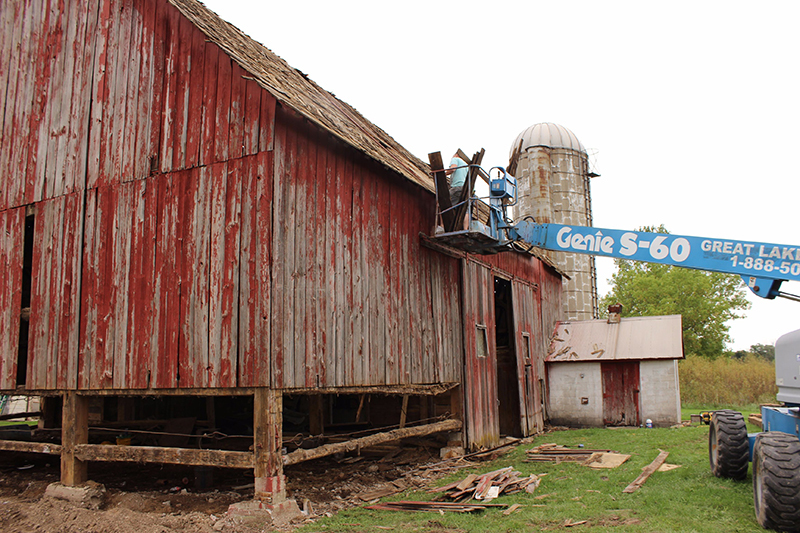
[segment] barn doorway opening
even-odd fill
[[[26,386],[27,376],[28,344],[32,283],[32,262],[34,242],[35,214],[29,213],[25,219],[23,254],[23,265],[21,295],[21,308],[17,361],[17,368],[16,383],[18,387]]]
[[[494,293],[496,328],[497,378],[499,422],[500,435],[522,437],[522,431],[520,417],[519,378],[517,370],[514,325],[512,287],[511,282],[502,278],[494,277]]]

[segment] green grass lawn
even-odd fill
[[[482,473],[511,465],[523,475],[546,474],[535,494],[519,493],[501,497],[491,503],[521,504],[522,508],[510,516],[504,516],[501,509],[489,509],[477,514],[378,511],[361,508],[350,510],[305,526],[301,531],[343,531],[352,532],[390,530],[400,532],[438,532],[455,531],[478,532],[560,530],[568,531],[683,532],[744,532],[761,531],[754,517],[750,474],[744,482],[716,478],[710,473],[707,448],[708,425],[695,425],[683,428],[629,429],[590,429],[559,431],[538,437],[533,444],[516,447],[513,452],[473,470],[465,469],[439,482],[439,486],[464,478],[470,473]],[[525,463],[526,450],[543,442],[597,449],[609,449],[632,455],[628,461],[615,469],[593,469],[570,463]],[[670,452],[666,462],[681,467],[668,472],[655,472],[637,492],[628,495],[622,492],[659,453],[659,449]],[[435,496],[423,490],[405,492],[385,500],[427,500]],[[586,521],[582,526],[564,527],[568,520],[573,522]]]

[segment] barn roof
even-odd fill
[[[568,321],[560,322],[556,327],[546,362],[637,360],[668,359],[683,359],[682,330],[682,320],[680,315],[668,315],[666,316],[638,317],[622,318],[619,323],[611,324],[604,320]]]
[[[355,109],[322,88],[267,48],[254,40],[196,0],[169,0],[176,8],[255,79],[259,84],[279,101],[351,146],[430,191],[434,189],[427,165],[410,153],[385,132],[365,118]]]

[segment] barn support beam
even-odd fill
[[[321,394],[309,395],[309,431],[311,435],[322,435],[324,432],[324,404],[323,397]]]
[[[255,497],[260,500],[275,503],[285,500],[286,492],[281,453],[282,443],[282,392],[270,389],[257,389],[254,395],[254,457]]]
[[[89,397],[79,395],[74,391],[70,391],[63,394],[62,423],[61,469],[61,483],[66,486],[75,486],[85,483],[88,479],[87,463],[77,457],[78,445],[88,444],[88,407]]]
[[[282,391],[263,388],[257,388],[254,393],[254,434],[253,453],[255,485],[254,500],[230,505],[228,514],[247,522],[282,524],[302,515],[295,501],[286,498],[286,487],[281,453],[282,445]]]

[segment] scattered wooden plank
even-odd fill
[[[652,474],[654,472],[664,463],[669,453],[665,451],[660,451],[659,455],[655,458],[651,464],[644,468],[643,473],[623,490],[623,493],[632,493],[639,489]]]
[[[400,501],[396,502],[387,502],[377,505],[367,506],[366,509],[377,510],[408,511],[422,512],[423,511],[433,511],[437,512],[441,511],[456,512],[480,512],[487,508],[506,508],[507,504],[464,504],[449,502],[408,501],[407,501]]]
[[[567,519],[564,524],[564,527],[575,527],[573,526],[583,525],[587,523],[587,521],[585,520],[575,522],[570,519]]]
[[[456,488],[461,491],[465,490],[472,485],[475,480],[479,477],[475,474],[470,474],[463,480],[456,485]]]
[[[630,458],[630,455],[613,453],[595,453],[582,464],[592,468],[600,469],[602,468],[609,469],[618,467]]]
[[[520,508],[521,508],[521,504],[516,503],[512,505],[507,509],[503,511],[503,515],[505,516],[509,516]]]

